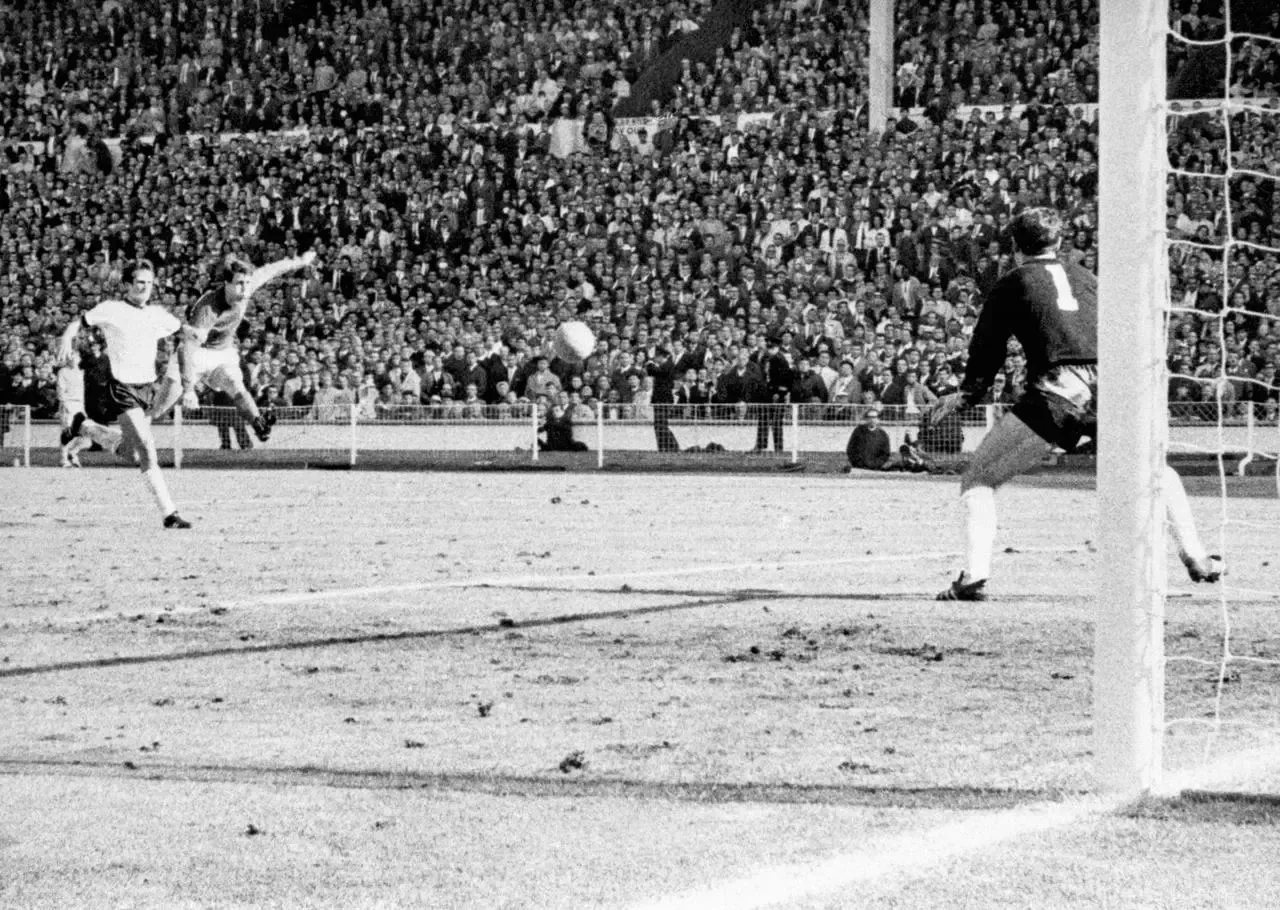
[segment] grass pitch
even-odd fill
[[[1280,640],[1265,523],[1275,500],[1230,499],[1226,593],[1176,584],[1169,606],[1169,764],[1176,770],[1222,764],[1216,790],[1250,791],[1255,798],[1154,801],[1118,812],[1089,808],[1094,494],[1076,480],[1053,477],[1012,486],[1000,496],[1003,529],[989,604],[933,602],[960,563],[955,480],[915,477],[182,471],[168,476],[193,532],[163,532],[133,470],[17,471],[0,522],[6,556],[0,617],[0,805],[0,902],[6,906],[861,907],[1277,906],[1275,776]],[[1195,510],[1211,531],[1220,503],[1197,495]],[[1219,673],[1225,629],[1238,660]]]

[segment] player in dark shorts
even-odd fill
[[[59,362],[71,363],[75,355],[76,339],[82,329],[96,327],[102,330],[111,373],[101,405],[101,415],[107,423],[119,421],[124,443],[136,459],[144,480],[160,510],[165,529],[186,529],[192,526],[178,514],[159,465],[148,413],[157,376],[156,363],[159,342],[183,330],[182,323],[162,308],[150,304],[155,285],[155,268],[144,259],[130,263],[123,269],[124,297],[104,300],[72,321],[60,337]]]
[[[113,424],[114,418],[109,417],[112,379],[109,362],[100,345],[95,343],[82,350],[77,363],[63,365],[58,374],[58,387],[60,415],[64,428],[61,439],[61,462],[64,467],[80,467],[79,453],[96,446],[117,455],[123,439],[122,429]]]
[[[962,479],[961,500],[965,507],[967,567],[937,599],[945,600],[985,600],[997,528],[995,490],[1041,462],[1053,445],[1072,451],[1084,437],[1097,438],[1097,279],[1084,267],[1057,257],[1063,228],[1058,214],[1048,208],[1031,208],[1016,216],[1009,228],[1020,264],[997,281],[984,304],[970,344],[964,380],[958,391],[941,399],[929,416],[936,423],[956,410],[979,403],[1004,365],[1009,337],[1018,339],[1026,359],[1028,383],[1021,398],[984,438]],[[1165,466],[1164,495],[1180,557],[1193,581],[1217,581],[1222,572],[1220,558],[1208,554],[1199,538],[1183,485],[1175,471]]]

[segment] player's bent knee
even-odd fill
[[[992,452],[979,450],[963,472],[961,479],[961,495],[976,487],[989,487],[995,490],[1008,479],[1002,476],[1000,468],[1000,458],[992,456]]]
[[[960,491],[962,495],[977,487],[990,487],[994,489],[997,485],[985,471],[979,470],[975,470],[972,465],[962,474]]]

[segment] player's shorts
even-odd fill
[[[112,423],[122,414],[132,409],[137,408],[145,412],[150,408],[154,391],[154,383],[137,384],[123,383],[112,378],[107,382],[104,392],[101,416],[105,418],[102,422],[108,424]]]
[[[1067,364],[1053,367],[1030,385],[1013,408],[1013,413],[1042,438],[1067,451],[1074,450],[1084,436],[1096,440],[1097,428],[1097,387],[1098,373],[1096,364]]]
[[[243,377],[240,365],[239,352],[233,347],[218,349],[198,347],[191,354],[191,374],[196,385],[202,384],[213,391],[231,392],[243,386]]]

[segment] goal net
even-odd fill
[[[1273,712],[1280,690],[1280,635],[1273,620],[1280,603],[1280,578],[1269,565],[1274,538],[1280,432],[1275,371],[1280,362],[1280,68],[1280,24],[1265,4],[1238,2],[1216,5],[1175,4],[1170,17],[1170,61],[1174,66],[1166,123],[1169,139],[1167,209],[1169,280],[1170,452],[1173,459],[1209,465],[1205,483],[1213,499],[1205,534],[1212,550],[1223,552],[1229,572],[1211,598],[1203,595],[1172,600],[1168,620],[1166,737],[1170,769],[1222,766],[1204,786],[1280,794],[1280,724]],[[1207,445],[1187,439],[1189,429],[1206,424],[1213,429]]]
[[[31,433],[30,408],[24,405],[12,405],[0,404],[0,467],[11,466],[30,466]]]
[[[1280,442],[1275,371],[1280,340],[1280,32],[1266,8],[1245,4],[1116,1],[1102,4],[1100,104],[1100,361],[1105,384],[1100,402],[1099,490],[1109,520],[1103,522],[1095,689],[1097,750],[1101,783],[1111,789],[1185,788],[1280,793],[1280,725],[1273,710],[1280,692],[1280,635],[1273,620],[1280,603],[1280,579],[1272,565]],[[1192,585],[1165,543],[1160,468],[1166,456],[1184,478],[1208,550],[1223,557],[1228,574],[1214,587]]]

